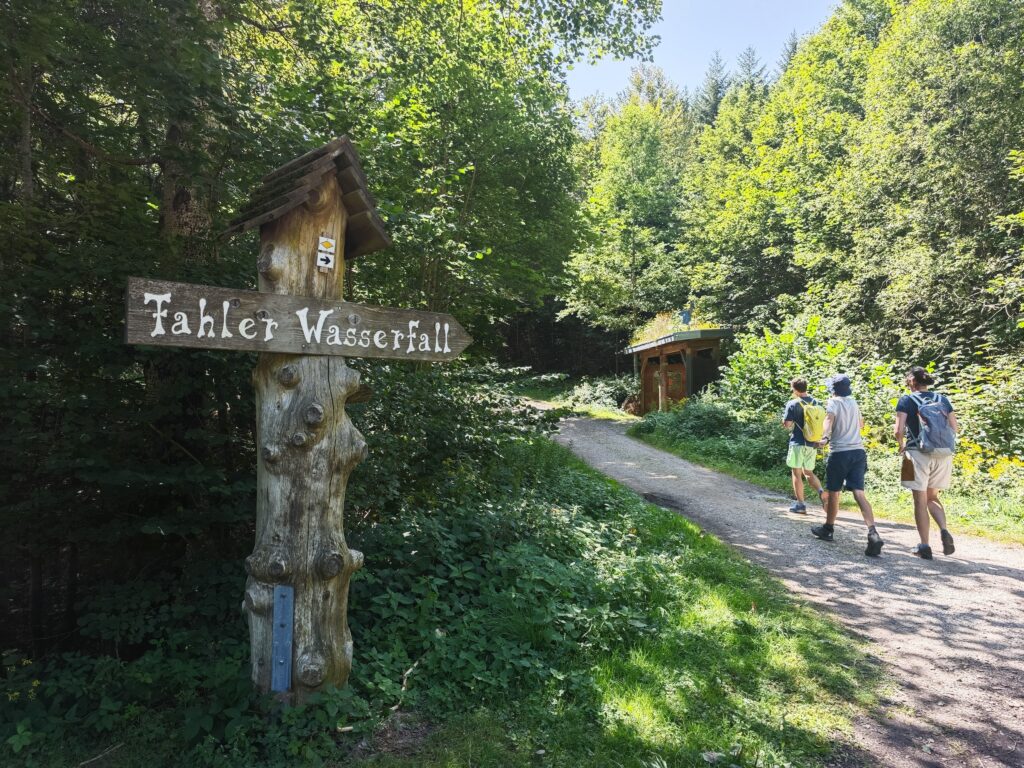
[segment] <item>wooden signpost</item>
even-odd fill
[[[366,456],[366,444],[343,409],[360,391],[359,374],[345,365],[344,356],[426,361],[452,361],[472,340],[453,317],[438,313],[364,306],[342,301],[345,261],[390,245],[352,144],[343,136],[269,173],[227,233],[260,228],[259,292],[130,278],[126,294],[126,343],[261,352],[254,374],[258,439],[256,544],[246,563],[248,578],[243,605],[250,627],[252,678],[257,688],[299,702],[323,687],[345,685],[352,666],[352,639],[346,620],[350,576],[363,565],[363,555],[346,545],[343,522],[344,495],[350,471]]]

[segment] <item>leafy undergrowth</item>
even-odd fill
[[[630,422],[636,421],[637,417],[624,411],[620,407],[626,399],[635,389],[635,382],[631,376],[613,376],[573,379],[564,374],[543,374],[519,378],[512,383],[513,391],[527,399],[546,403],[554,407],[560,415],[579,414],[599,419]]]
[[[766,422],[741,423],[712,401],[696,399],[669,413],[652,413],[629,429],[631,436],[682,458],[787,495],[791,495],[790,474],[785,462],[787,434],[775,424]],[[1002,541],[1024,543],[1024,518],[1020,486],[1003,488],[999,482],[957,477],[957,484],[943,495],[949,525],[952,530]],[[900,522],[914,522],[911,495],[899,487],[899,458],[895,453],[876,449],[869,451],[869,469],[865,488],[877,517]],[[844,494],[841,507],[855,511],[857,506],[848,494]],[[824,478],[824,462],[819,460],[816,473],[820,480]]]
[[[723,765],[753,766],[818,765],[829,752],[835,732],[843,729],[853,706],[871,701],[875,667],[856,645],[833,624],[791,599],[777,582],[674,513],[647,504],[633,494],[582,466],[556,445],[535,446],[535,457],[545,465],[546,504],[553,534],[577,542],[579,561],[568,565],[577,574],[590,573],[585,582],[595,601],[566,603],[551,629],[560,634],[575,627],[579,649],[569,652],[512,705],[493,706],[434,734],[416,755],[379,755],[370,764],[392,768],[419,766],[695,766],[719,759]],[[560,489],[573,503],[552,499],[549,492]],[[569,583],[561,579],[548,588],[565,590]]]
[[[377,369],[374,378],[381,401],[354,416],[381,457],[364,466],[349,495],[349,543],[366,554],[366,567],[352,582],[350,609],[356,660],[350,687],[323,694],[310,705],[283,711],[251,694],[247,676],[247,630],[237,607],[245,579],[241,559],[218,559],[198,545],[177,565],[90,593],[83,604],[80,631],[96,642],[60,657],[34,660],[5,655],[6,696],[0,699],[0,746],[3,765],[72,766],[107,751],[104,766],[301,766],[365,764],[387,766],[689,766],[705,764],[705,754],[742,768],[821,764],[854,707],[870,700],[876,668],[857,645],[826,619],[793,601],[779,584],[674,513],[655,507],[585,467],[543,435],[537,417],[482,371],[408,375]],[[429,724],[421,739],[396,750],[374,749],[381,726],[395,706]],[[395,458],[402,446],[409,466]]]

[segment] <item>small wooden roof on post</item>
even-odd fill
[[[279,167],[262,178],[262,183],[253,193],[248,203],[230,223],[224,234],[229,235],[264,226],[285,216],[303,204],[319,204],[328,175],[336,177],[347,214],[344,259],[352,259],[389,247],[392,243],[386,232],[355,149],[347,136],[341,136]]]

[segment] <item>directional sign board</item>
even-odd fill
[[[447,361],[456,358],[473,340],[451,315],[423,311],[376,307],[328,300],[136,278],[129,278],[126,296],[126,342],[130,344],[215,349],[427,361]]]

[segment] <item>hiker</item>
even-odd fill
[[[865,555],[872,557],[879,556],[884,543],[876,529],[873,511],[864,492],[864,483],[867,466],[867,458],[861,435],[864,424],[859,407],[852,395],[851,381],[846,374],[837,374],[828,380],[827,385],[831,396],[827,403],[823,442],[830,446],[830,452],[826,463],[825,486],[827,493],[826,522],[811,529],[813,534],[824,541],[833,542],[835,521],[838,515],[839,497],[844,487],[852,492],[868,528],[868,541]]]
[[[924,369],[918,365],[907,372],[906,383],[910,393],[901,397],[896,407],[895,432],[900,454],[904,457],[900,484],[911,491],[913,496],[915,520],[921,542],[914,548],[914,554],[924,559],[933,559],[929,541],[930,513],[939,527],[944,555],[955,553],[954,539],[947,529],[944,505],[939,498],[939,492],[948,488],[952,477],[952,457],[955,447],[955,434],[958,430],[958,422],[951,403],[943,394],[928,391],[935,379]]]
[[[823,435],[823,429],[826,412],[819,402],[807,393],[808,385],[804,378],[794,378],[791,382],[792,399],[786,404],[783,417],[783,426],[791,432],[786,462],[791,471],[791,479],[795,500],[789,511],[793,513],[806,514],[806,506],[804,502],[804,480],[816,491],[824,506],[824,491],[820,482],[814,473],[818,444]]]

